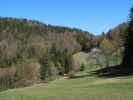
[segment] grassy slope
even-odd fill
[[[48,84],[40,84],[25,88],[16,89],[10,90],[5,91],[0,93],[0,100],[133,100],[133,94],[132,96],[133,90],[133,79],[132,77],[128,78],[120,79],[122,78],[112,78],[108,79],[98,78],[94,76],[90,76],[86,73],[85,72],[83,73],[77,74],[83,77],[82,78],[68,79],[62,79],[51,82]]]
[[[29,87],[16,89],[8,90],[0,93],[0,100],[133,100],[133,77],[129,77],[111,78],[99,78],[93,75],[88,74],[88,70],[84,71],[86,72],[78,73],[75,75],[78,76],[74,79],[62,79],[53,81],[47,84],[40,84]],[[78,57],[78,55],[81,60],[81,57],[83,60],[83,52],[76,56]],[[90,69],[90,66],[88,66],[88,69]],[[82,55],[82,57],[80,56]]]

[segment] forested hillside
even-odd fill
[[[95,57],[97,65],[100,66],[109,66],[115,64],[120,64],[121,60],[120,60],[122,55],[121,53],[123,45],[122,38],[125,33],[128,26],[128,24],[126,23],[121,24],[108,32],[96,37],[90,33],[79,29],[73,28],[63,27],[46,24],[36,21],[24,19],[10,18],[2,18],[1,16],[0,21],[0,73],[1,71],[0,78],[1,83],[0,86],[3,88],[23,86],[29,85],[34,83],[35,82],[39,82],[43,80],[45,81],[50,80],[52,80],[56,78],[60,75],[68,74],[72,75],[74,69],[76,69],[76,71],[81,70],[79,65],[77,63],[75,64],[73,57],[74,54],[82,51],[83,52],[89,52],[93,50],[93,48],[97,48],[102,52],[97,55],[96,56],[95,51],[93,55],[98,57]]]
[[[121,47],[122,47],[123,43],[122,43],[124,35],[124,33],[125,35],[127,30],[128,24],[129,23],[123,23],[121,24],[116,27],[112,29],[106,33],[106,37],[112,42],[114,46],[118,48]]]
[[[4,87],[11,86],[9,85],[16,86],[25,85],[30,84],[39,79],[46,80],[53,79],[53,76],[59,75],[63,75],[65,73],[69,73],[72,69],[72,63],[73,65],[72,58],[73,60],[72,55],[77,52],[82,51],[86,51],[86,52],[90,51],[91,48],[97,46],[97,43],[95,38],[96,37],[91,34],[87,32],[78,29],[65,27],[55,26],[50,25],[41,23],[41,22],[30,20],[25,19],[7,18],[2,18],[1,16],[0,21],[0,67],[1,75],[0,73],[1,86]],[[4,84],[5,86],[1,85]]]

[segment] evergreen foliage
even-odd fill
[[[125,48],[123,56],[123,64],[126,65],[132,65],[133,63],[133,43],[132,45],[133,41],[133,8],[131,8],[130,13],[130,18],[128,27],[125,35],[124,36],[124,40],[123,38],[124,42],[124,48]]]

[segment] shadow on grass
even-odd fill
[[[99,77],[110,78],[116,77],[129,76],[133,75],[133,65],[131,66],[132,65],[128,66],[116,65],[117,66],[112,66],[97,70],[92,72],[92,73],[90,74],[95,75]]]

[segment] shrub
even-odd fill
[[[75,74],[74,76],[74,71],[70,71],[68,74],[68,78],[74,78]]]
[[[84,71],[85,69],[85,64],[83,62],[80,67],[80,71]]]

